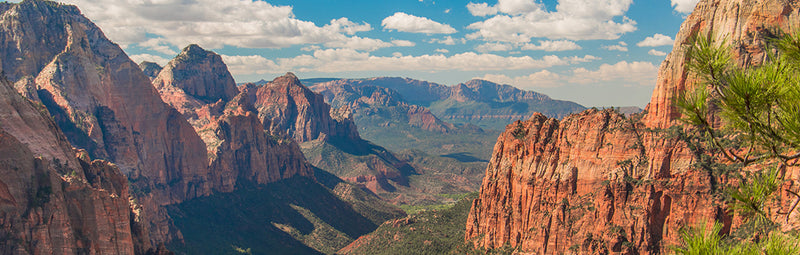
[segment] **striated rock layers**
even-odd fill
[[[133,230],[142,228],[129,201],[127,180],[115,165],[101,160],[91,160],[85,151],[74,151],[42,107],[36,106],[13,90],[8,81],[2,80],[0,84],[0,152],[0,230],[0,254],[128,254],[143,253],[150,248],[149,242],[141,242],[147,235]]]
[[[262,86],[258,87],[256,91],[255,105],[259,112],[259,116],[266,128],[273,132],[285,133],[298,142],[305,142],[317,139],[323,134],[329,138],[340,138],[350,140],[360,140],[356,127],[347,109],[331,109],[330,105],[325,102],[323,96],[312,91],[303,85],[295,75],[290,72]]]
[[[765,60],[768,56],[764,49],[765,39],[778,29],[789,32],[796,28],[800,22],[799,3],[794,0],[783,1],[761,0],[734,0],[718,1],[700,1],[693,12],[684,22],[675,38],[675,44],[673,50],[666,58],[660,67],[656,86],[647,109],[648,113],[643,120],[649,127],[666,128],[676,124],[680,114],[670,101],[681,91],[693,91],[698,85],[698,79],[689,74],[687,63],[687,54],[685,46],[695,35],[711,38],[719,43],[724,41],[735,44],[731,48],[734,59],[741,66],[757,65]]]
[[[174,227],[184,232],[181,240],[174,240],[168,244],[170,248],[189,253],[205,252],[214,253],[230,252],[232,248],[228,240],[236,240],[237,245],[252,248],[254,253],[313,253],[312,251],[335,251],[359,236],[374,229],[380,222],[405,214],[401,211],[381,201],[377,197],[326,173],[312,167],[306,160],[296,141],[281,129],[272,129],[261,120],[255,103],[286,105],[273,98],[259,98],[259,92],[263,87],[247,84],[237,88],[226,66],[219,55],[191,44],[168,63],[153,81],[164,101],[180,111],[202,138],[208,151],[210,182],[216,193],[206,198],[194,199],[168,207],[168,213],[174,220]],[[329,137],[319,129],[332,134],[332,138],[345,139],[359,138],[346,109],[331,111],[327,105],[292,105],[293,109],[303,108],[312,110],[299,110],[305,114],[286,116],[293,120],[310,116],[308,120],[296,122],[307,128],[319,128],[316,132],[287,124],[296,133],[308,134],[318,138],[313,141],[321,141]],[[325,117],[332,126],[313,126],[319,117]],[[291,73],[275,80],[297,80]],[[316,223],[309,229],[307,217],[314,217]],[[331,193],[315,180],[317,178],[335,192]],[[324,109],[327,117],[313,111],[318,109]],[[296,102],[295,95],[286,95],[290,102]],[[293,206],[308,211],[301,215]],[[225,95],[224,91],[236,90],[235,94]],[[295,227],[304,231],[292,232]],[[319,242],[320,238],[331,241]],[[339,124],[349,122],[350,126]],[[342,137],[335,134],[350,135]]]
[[[206,107],[194,112],[179,112],[164,102],[151,81],[117,45],[107,39],[99,28],[81,14],[77,7],[49,1],[27,0],[18,4],[0,3],[0,64],[6,77],[15,82],[14,87],[19,93],[44,106],[71,145],[86,150],[87,157],[103,159],[113,163],[130,182],[131,202],[137,213],[136,219],[144,223],[134,228],[134,241],[146,248],[182,235],[170,227],[170,220],[163,206],[179,203],[192,198],[207,196],[219,191],[230,191],[241,182],[266,183],[297,175],[312,176],[310,167],[303,159],[296,144],[282,142],[264,133],[248,95],[235,98],[239,93],[226,69],[216,54],[206,52],[193,45],[184,51],[200,53],[184,62],[169,66],[160,72],[180,77],[180,81],[161,79],[159,88],[185,92],[185,99],[200,102]],[[202,138],[183,115],[199,113],[195,120],[205,119],[211,125]],[[202,75],[210,70],[219,76]],[[126,202],[129,195],[117,192]],[[92,218],[85,218],[85,224],[91,224]],[[14,225],[24,231],[29,231],[22,225]],[[93,247],[86,252],[97,252]],[[96,173],[102,176],[114,173]],[[211,139],[219,144],[207,143]],[[79,163],[69,163],[77,168]],[[96,217],[106,217],[101,212]]]
[[[479,198],[474,201],[467,225],[467,239],[486,247],[500,247],[507,243],[522,250],[540,253],[557,253],[577,249],[584,252],[659,251],[663,240],[675,240],[679,234],[677,230],[696,219],[721,217],[722,209],[713,202],[709,174],[689,170],[694,158],[692,152],[674,138],[668,139],[665,134],[645,130],[643,125],[612,111],[587,110],[559,121],[536,115],[529,120],[511,124],[499,138],[482,184]]]
[[[205,150],[202,141],[178,112],[162,102],[149,80],[118,46],[107,39],[96,25],[81,15],[77,7],[46,1],[26,1],[11,6],[3,13],[0,28],[1,51],[5,56],[2,61],[7,78],[14,80],[28,76],[35,77],[33,84],[40,100],[47,108],[73,145],[85,149],[94,157],[106,159],[118,165],[122,171],[132,179],[153,187],[151,195],[157,204],[167,204],[209,194],[211,189],[207,182]]]
[[[694,12],[687,18],[677,36],[674,49],[661,66],[657,87],[641,122],[636,116],[629,118],[612,111],[589,110],[558,120],[537,115],[526,121],[510,124],[498,140],[484,178],[479,198],[474,201],[466,228],[466,238],[479,246],[492,248],[509,244],[520,251],[544,254],[568,252],[593,253],[619,252],[632,254],[662,252],[678,242],[680,227],[715,219],[725,223],[725,231],[729,231],[734,217],[726,212],[721,198],[714,193],[716,184],[708,171],[692,167],[697,160],[694,153],[678,134],[681,127],[671,128],[680,116],[670,101],[677,93],[697,86],[694,78],[687,71],[685,45],[692,36],[705,36],[734,43],[735,58],[742,65],[756,64],[764,59],[764,38],[772,27],[789,31],[790,25],[800,23],[800,4],[796,1],[768,0],[751,1],[739,0],[705,0],[699,2]],[[795,174],[789,173],[789,178],[796,179]],[[794,181],[787,181],[787,185],[793,185]]]
[[[311,166],[306,162],[298,145],[294,141],[281,139],[265,130],[258,118],[258,114],[254,106],[255,91],[246,86],[240,92],[226,66],[219,55],[203,49],[196,45],[188,45],[183,51],[167,64],[153,81],[154,86],[158,89],[163,100],[183,114],[204,141],[209,160],[209,180],[215,191],[232,192],[240,182],[251,182],[257,184],[264,184],[295,176],[313,177]]]

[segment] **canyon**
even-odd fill
[[[0,34],[3,72],[8,82],[4,85],[3,146],[3,171],[12,171],[3,177],[3,202],[2,241],[5,254],[140,254],[166,252],[164,244],[186,253],[187,244],[205,244],[208,251],[232,250],[230,244],[215,246],[203,238],[213,238],[212,230],[182,232],[188,228],[183,223],[201,219],[203,215],[191,215],[186,208],[204,201],[217,201],[215,206],[233,211],[244,205],[219,202],[219,196],[247,196],[276,205],[287,220],[269,219],[289,228],[275,228],[267,221],[268,238],[288,238],[296,242],[292,249],[317,252],[343,245],[388,219],[403,216],[403,212],[355,186],[329,175],[317,174],[287,130],[271,129],[263,123],[256,108],[267,103],[255,101],[257,91],[238,88],[218,55],[192,45],[161,71],[151,65],[147,75],[115,44],[107,39],[99,28],[81,14],[77,7],[49,1],[28,0],[17,4],[1,3]],[[336,243],[314,244],[311,239],[298,241],[306,236],[308,218],[327,222],[311,228],[344,231]],[[303,207],[290,207],[288,201],[269,192],[259,192],[267,184],[293,191],[299,196],[312,191],[315,195],[304,199]],[[246,225],[246,219],[233,217],[226,224],[233,226]],[[303,229],[301,235],[291,236],[291,228]],[[329,188],[317,181],[316,175],[323,176]]]
[[[192,43],[162,67],[149,61],[137,64],[74,6],[50,1],[28,0],[0,5],[0,135],[0,254],[82,254],[257,253],[350,254],[406,252],[423,247],[432,252],[514,251],[520,253],[659,254],[678,244],[684,227],[711,220],[722,222],[724,235],[742,223],[741,216],[729,211],[715,174],[703,168],[702,152],[692,145],[673,100],[679,94],[705,85],[689,71],[687,45],[697,36],[733,43],[732,52],[739,67],[756,66],[769,57],[766,45],[777,29],[789,31],[800,22],[800,2],[775,0],[701,0],[682,25],[671,52],[662,63],[650,103],[643,112],[623,113],[616,109],[589,109],[572,102],[556,100],[542,94],[478,79],[451,86],[406,78],[328,79],[302,80],[291,72],[271,80],[237,85],[222,56]],[[796,199],[798,168],[787,168],[776,211],[789,212],[779,227],[789,230],[800,226],[798,211],[789,209]],[[396,206],[437,205],[448,202],[454,207],[408,215]]]

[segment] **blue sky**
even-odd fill
[[[313,0],[299,1],[277,0],[256,1],[250,0],[104,0],[63,0],[79,7],[85,15],[97,23],[110,39],[121,45],[134,61],[149,60],[164,64],[188,44],[196,43],[221,55],[238,82],[269,80],[290,71],[302,78],[334,77],[359,78],[382,76],[408,77],[450,85],[478,78],[545,93],[554,98],[574,101],[587,106],[645,106],[654,87],[658,67],[672,47],[672,41],[681,23],[693,8],[697,0],[480,0],[464,1],[400,0],[386,1],[364,0]]]

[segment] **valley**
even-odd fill
[[[652,47],[671,46],[659,68],[644,62],[626,62],[619,78],[607,78],[615,65],[603,64],[595,71],[588,70],[589,62],[624,56],[537,56],[535,52],[580,51],[593,41],[616,40],[620,37],[591,37],[529,44],[531,38],[547,37],[516,32],[517,43],[496,43],[494,51],[478,44],[473,52],[452,53],[439,47],[434,55],[411,56],[381,48],[420,48],[447,45],[456,49],[475,40],[502,40],[481,28],[501,19],[557,14],[570,2],[562,0],[555,10],[541,9],[546,4],[522,0],[530,6],[511,6],[508,1],[460,6],[477,21],[455,28],[398,11],[380,22],[384,33],[446,34],[449,39],[373,39],[353,35],[373,30],[369,23],[337,18],[322,26],[296,19],[291,6],[280,8],[264,1],[240,1],[242,6],[257,5],[271,18],[289,17],[282,23],[247,22],[248,31],[205,20],[174,14],[161,22],[184,21],[171,29],[185,33],[170,39],[159,34],[168,30],[147,30],[148,41],[136,43],[116,39],[125,26],[108,27],[93,2],[75,1],[24,0],[0,3],[0,249],[1,254],[663,254],[691,254],[691,241],[718,238],[721,242],[706,245],[735,255],[781,248],[776,254],[800,252],[798,199],[798,79],[800,38],[793,29],[800,23],[800,2],[792,0],[701,0],[685,13],[674,41]],[[544,95],[536,90],[585,85],[586,73],[596,76],[591,87],[635,76],[641,68],[657,74],[649,104],[643,108],[623,102],[609,107],[593,107]],[[449,76],[455,72],[465,78],[453,85],[402,77],[406,74]],[[319,28],[306,41],[258,36],[286,31],[305,36]],[[166,2],[146,10],[147,17],[190,2]],[[239,40],[216,44],[208,35],[192,37],[208,30]],[[408,19],[440,29],[411,32]],[[232,55],[266,48],[277,57]],[[604,22],[622,27],[638,24],[626,16]],[[144,49],[158,49],[172,58],[145,56]],[[487,70],[533,74],[512,78],[504,74],[480,73]],[[258,67],[257,76],[241,77],[250,64]],[[614,10],[599,9],[593,14],[620,17]],[[477,31],[457,41],[450,37],[469,29]],[[366,56],[365,70],[347,71]],[[555,73],[542,68],[574,66],[572,70]],[[285,59],[285,47],[305,53]],[[547,43],[572,48],[549,51]],[[250,10],[241,6],[221,13]],[[632,2],[610,1],[625,8]],[[536,85],[519,85],[530,77]],[[650,47],[647,38],[636,47]],[[576,17],[588,13],[565,11]]]

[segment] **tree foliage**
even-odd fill
[[[689,69],[705,82],[706,87],[701,87],[694,91],[686,92],[678,96],[675,103],[684,117],[683,121],[705,131],[713,140],[714,145],[722,149],[723,155],[729,160],[747,165],[767,159],[779,158],[784,165],[794,165],[800,156],[800,106],[798,102],[800,95],[798,71],[800,71],[800,35],[785,35],[772,40],[769,45],[780,53],[779,57],[771,53],[763,65],[752,67],[740,67],[733,62],[726,42],[718,44],[704,37],[696,37],[695,42],[688,50],[690,61],[688,65]],[[711,110],[719,108],[719,116],[725,125],[722,129],[714,127]],[[731,139],[735,137],[746,142],[743,146],[727,147],[723,145],[722,139]]]
[[[752,228],[754,233],[750,242],[727,244],[721,241],[717,224],[709,231],[702,227],[689,231],[683,235],[683,246],[674,250],[681,254],[769,254],[795,254],[799,251],[797,239],[774,230],[776,225],[770,218],[769,204],[776,199],[775,195],[783,182],[781,171],[788,166],[796,166],[800,157],[800,97],[800,33],[783,34],[778,32],[774,38],[767,41],[765,62],[756,66],[740,66],[735,63],[731,54],[733,47],[727,41],[717,42],[702,36],[697,36],[687,50],[689,61],[686,67],[700,79],[702,86],[693,91],[687,91],[678,95],[674,103],[684,116],[681,120],[699,130],[708,142],[707,146],[727,165],[750,166],[755,170],[741,171],[733,174],[739,180],[731,182],[726,191],[730,209],[743,217],[746,221],[742,228]]]

